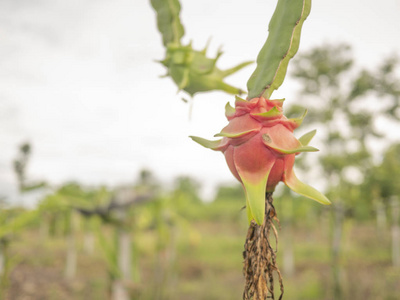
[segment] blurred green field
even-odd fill
[[[135,271],[131,282],[127,283],[133,299],[167,299],[198,300],[202,299],[215,300],[241,299],[243,285],[242,268],[242,253],[247,224],[240,202],[221,199],[209,204],[198,203],[190,206],[187,214],[193,220],[188,223],[190,228],[184,230],[178,227],[174,229],[176,239],[166,247],[157,250],[157,234],[152,230],[132,231]],[[64,268],[66,252],[66,240],[62,235],[49,237],[44,242],[40,235],[39,228],[33,228],[20,234],[9,246],[13,264],[3,295],[6,300],[39,299],[59,300],[68,299],[109,299],[110,292],[109,275],[100,245],[96,243],[93,254],[85,253],[83,231],[76,234],[78,261],[75,279],[67,280],[64,276]],[[277,203],[277,209],[282,208],[280,216],[282,223],[279,231],[278,264],[283,273],[285,288],[285,299],[333,299],[333,287],[331,263],[331,236],[329,220],[330,208],[318,209],[309,202],[300,205],[308,211],[309,220],[297,220],[291,223],[286,222],[284,205]],[[365,221],[355,221],[350,219],[345,221],[342,240],[341,271],[342,299],[370,299],[379,300],[400,299],[400,269],[393,267],[391,261],[391,249],[390,230],[378,231],[373,220]],[[295,269],[292,275],[285,274],[283,258],[285,249],[292,241],[295,263]],[[105,235],[111,239],[111,231],[105,228]],[[161,275],[161,280],[155,279]]]

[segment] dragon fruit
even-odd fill
[[[242,184],[245,190],[247,213],[249,222],[254,219],[258,224],[262,224],[264,217],[266,192],[273,192],[277,184],[282,181],[295,192],[324,204],[330,204],[329,200],[321,193],[312,187],[299,181],[293,170],[295,156],[301,152],[310,152],[319,150],[307,145],[315,134],[315,130],[308,133],[296,140],[292,132],[301,124],[306,112],[302,117],[295,119],[287,119],[282,112],[283,100],[269,100],[262,97],[254,98],[249,101],[236,97],[235,108],[231,107],[228,102],[226,106],[226,117],[230,123],[215,137],[222,137],[222,139],[214,141],[207,140],[199,137],[191,136],[194,141],[208,148],[223,152],[229,168],[232,173]]]

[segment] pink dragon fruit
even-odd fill
[[[226,114],[229,124],[219,133],[215,135],[223,138],[214,142],[202,138],[191,136],[193,140],[205,147],[223,152],[230,170],[233,174],[242,184],[245,190],[247,213],[249,222],[254,219],[259,225],[264,221],[265,201],[265,193],[274,191],[277,184],[282,181],[295,192],[324,204],[330,204],[329,200],[317,190],[299,181],[293,170],[295,155],[301,152],[319,151],[315,148],[307,145],[315,134],[315,130],[306,134],[299,139],[294,138],[293,132],[301,123],[306,113],[301,118],[295,119],[287,119],[282,113],[283,100],[270,100],[262,98],[254,98],[249,101],[236,97],[235,108],[231,107],[228,102],[226,106]]]

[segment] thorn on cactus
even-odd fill
[[[224,82],[224,78],[233,74],[252,63],[253,62],[245,62],[226,70],[220,70],[216,65],[217,62],[222,53],[219,49],[215,58],[208,58],[206,55],[208,44],[203,50],[199,51],[194,50],[190,44],[185,46],[176,44],[169,44],[167,48],[166,57],[161,63],[168,69],[168,73],[176,84],[180,90],[184,90],[192,96],[196,93],[201,92],[205,92],[215,90],[221,90],[231,94],[240,94],[244,92],[241,89],[230,85]]]

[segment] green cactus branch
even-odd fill
[[[219,69],[216,64],[223,52],[219,51],[214,59],[206,56],[208,44],[204,49],[200,51],[193,49],[191,43],[187,45],[182,45],[180,41],[184,34],[184,29],[179,16],[181,7],[178,0],[151,0],[151,3],[157,14],[157,22],[158,28],[163,37],[163,41],[166,51],[165,59],[160,61],[167,69],[167,74],[163,77],[171,77],[174,82],[177,86],[179,91],[183,90],[192,96],[199,92],[206,92],[214,90],[218,90],[223,91],[229,94],[241,94],[245,91],[241,89],[227,84],[224,79],[240,70],[253,62],[244,62],[226,70]]]
[[[178,0],[151,0],[151,4],[157,14],[157,25],[159,30],[162,35],[164,47],[171,43],[178,45],[180,45],[180,41],[184,34],[184,28],[180,20],[179,13],[180,15],[181,6]]]
[[[269,35],[257,58],[257,67],[247,82],[248,92],[248,99],[262,96],[269,99],[274,90],[278,89],[283,82],[285,77],[289,61],[296,53],[299,47],[300,38],[302,25],[309,14],[311,9],[311,0],[279,0],[277,6],[269,24]]]

